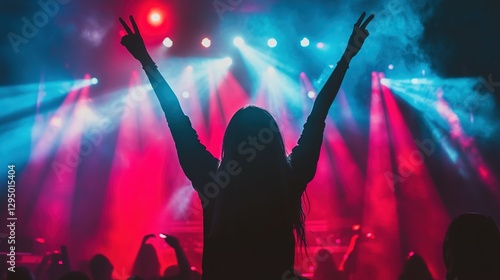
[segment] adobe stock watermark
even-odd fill
[[[239,6],[243,3],[243,0],[214,0],[212,3],[213,6],[218,15],[220,20],[222,20],[225,13],[229,11],[233,11]]]
[[[413,140],[418,148],[413,150],[408,154],[404,156],[400,155],[398,156],[397,173],[386,171],[384,174],[385,179],[391,190],[395,191],[395,184],[403,182],[415,173],[416,169],[424,163],[427,156],[428,157],[434,153],[436,149],[436,145],[434,141],[430,139],[424,139],[423,141]]]
[[[64,176],[67,174],[72,172],[82,163],[83,159],[91,155],[95,147],[99,146],[103,141],[105,135],[114,131],[117,127],[118,122],[113,121],[114,118],[121,116],[122,118],[126,118],[129,114],[128,110],[130,107],[135,108],[138,104],[140,102],[146,99],[147,91],[141,89],[133,90],[131,94],[116,101],[103,111],[111,114],[104,118],[100,119],[98,124],[82,132],[82,136],[78,147],[67,145],[66,148],[66,153],[62,161],[56,160],[52,162],[51,166],[57,177],[59,182],[62,182]]]
[[[230,160],[225,165],[224,170],[211,171],[208,175],[213,179],[204,185],[203,189],[203,193],[198,193],[202,203],[202,207],[205,208],[209,203],[209,199],[213,199],[219,195],[221,189],[223,189],[229,185],[231,177],[239,175],[243,170],[239,162],[235,160]],[[247,140],[240,143],[237,148],[239,154],[243,156],[247,156],[245,160],[249,163],[255,160],[259,152],[263,151],[266,147],[266,145],[271,143],[275,137],[275,133],[279,133],[279,129],[273,120],[271,120],[268,127],[261,128],[257,134],[253,136],[248,136]]]
[[[492,99],[489,93],[495,93],[495,87],[500,87],[500,81],[493,81],[493,75],[489,73],[487,81],[483,77],[479,76],[478,79],[480,83],[475,86],[474,89],[473,94],[469,94],[463,101],[467,109],[471,112],[475,112],[480,108],[482,103]]]
[[[48,24],[50,18],[52,18],[58,14],[60,10],[61,5],[65,5],[71,0],[39,0],[38,5],[41,9],[34,13],[30,19],[27,17],[22,17],[21,20],[23,24],[20,31],[20,34],[12,32],[7,33],[7,37],[15,53],[19,53],[19,46],[22,44],[26,44],[39,33],[39,30]]]

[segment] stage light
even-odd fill
[[[244,41],[242,37],[238,37],[234,38],[233,42],[236,47],[242,47],[244,45]]]
[[[273,38],[270,38],[267,43],[270,48],[273,48],[277,46],[277,40]]]
[[[173,41],[168,37],[167,37],[162,41],[164,42],[162,42],[165,47],[169,48],[173,46]]]
[[[421,72],[424,77],[426,73],[425,69],[424,70],[423,68]]]
[[[57,127],[61,127],[62,123],[62,119],[60,117],[56,117],[56,116],[52,118],[50,122],[51,125]]]
[[[411,83],[415,85],[418,84],[419,84],[419,80],[417,78],[413,78],[412,80],[411,78]]]
[[[188,91],[183,91],[182,93],[182,97],[186,99],[189,98],[190,95]]]
[[[166,234],[160,233],[159,236],[161,238],[165,238],[168,236]]]
[[[186,67],[186,70],[191,71],[193,70],[193,66],[189,65]]]
[[[334,66],[335,65],[331,64],[327,66],[331,69],[335,68],[334,67]]]
[[[317,48],[320,49],[324,48],[324,43],[320,42],[319,41],[316,45]]]
[[[276,69],[274,67],[270,66],[267,68],[267,72],[270,74],[272,74],[276,72]]]
[[[211,40],[208,38],[204,38],[201,42],[202,46],[206,48],[209,48],[211,45]]]
[[[411,257],[415,255],[416,254],[412,251],[410,252],[409,253],[408,257]]]
[[[393,64],[389,64],[388,67],[389,70],[393,70],[394,69],[394,65]]]
[[[311,99],[315,98],[316,94],[314,91],[311,90],[307,92],[307,96]]]
[[[163,17],[161,12],[155,9],[156,10],[151,10],[148,16],[148,21],[151,25],[156,26],[160,25],[163,21]]]
[[[225,66],[230,67],[228,66],[232,65],[232,59],[229,57],[227,57],[223,59],[223,62]]]
[[[306,47],[309,46],[310,42],[308,38],[304,37],[300,42],[300,43],[302,47]]]
[[[45,243],[45,239],[43,238],[37,237],[39,238],[35,238],[35,241],[41,244],[44,244]]]
[[[94,77],[91,79],[91,84],[94,85],[98,84],[98,79]]]
[[[356,224],[352,226],[352,230],[356,231],[360,230],[361,226],[358,224]]]

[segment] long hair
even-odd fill
[[[254,106],[248,106],[240,109],[234,114],[226,129],[223,140],[221,162],[220,168],[225,168],[228,163],[237,161],[242,170],[241,174],[233,180],[249,187],[248,193],[252,193],[260,198],[267,197],[276,198],[270,203],[275,203],[279,200],[283,200],[288,221],[295,231],[297,240],[301,248],[306,246],[304,223],[305,216],[301,205],[301,194],[296,192],[289,181],[291,168],[287,155],[282,135],[274,118],[267,110]],[[267,195],[262,195],[257,192],[263,192]]]

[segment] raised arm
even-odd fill
[[[127,34],[121,38],[121,44],[126,47],[129,52],[140,62],[153,88],[168,121],[171,119],[184,116],[184,114],[177,98],[173,91],[159,71],[155,63],[149,54],[134,18],[130,15],[130,20],[132,24],[133,32],[121,17],[119,19]]]
[[[176,256],[180,272],[179,275],[181,279],[189,279],[191,270],[189,262],[181,245],[180,244],[179,240],[174,236],[170,235],[164,235],[166,236],[164,239],[168,245],[169,245],[174,249]]]
[[[209,175],[209,172],[218,167],[218,160],[210,154],[200,142],[197,133],[192,127],[190,120],[184,113],[176,96],[173,91],[159,71],[155,63],[149,54],[134,18],[130,16],[133,32],[121,17],[119,19],[127,33],[121,40],[121,44],[141,63],[157,97],[166,118],[175,143],[180,163],[186,176],[192,181],[195,188],[197,181],[203,182]]]
[[[354,56],[358,53],[369,34],[366,28],[370,21],[375,17],[372,13],[363,23],[363,20],[366,14],[362,13],[357,22],[354,24],[353,31],[349,39],[348,44],[341,58],[338,62],[336,67],[332,73],[324,86],[320,91],[314,103],[310,116],[316,118],[320,121],[324,121],[327,117],[328,111],[339,90],[350,62]]]
[[[308,182],[312,180],[316,171],[317,162],[319,158],[326,118],[329,110],[339,90],[350,62],[353,57],[358,53],[369,34],[366,28],[369,22],[375,17],[372,13],[363,23],[366,14],[364,12],[354,25],[353,31],[349,39],[347,47],[333,72],[319,93],[313,105],[313,108],[305,124],[297,145],[291,152],[290,159],[295,179],[301,187],[305,187]]]

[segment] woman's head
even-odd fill
[[[261,108],[254,106],[248,106],[240,109],[233,115],[226,129],[223,141],[222,154],[222,161],[235,160],[242,166],[259,162],[259,163],[271,161],[283,161],[286,157],[284,142],[275,120],[269,112]]]

